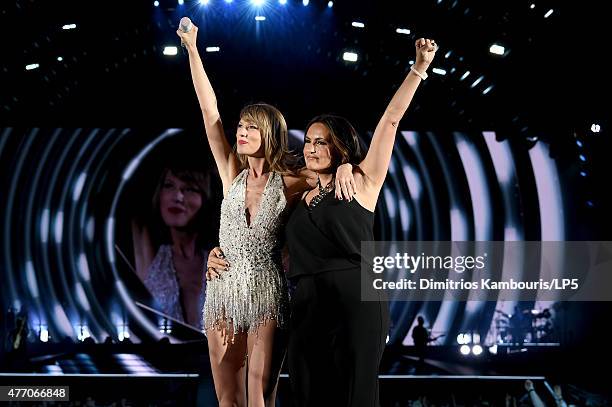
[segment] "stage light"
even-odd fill
[[[579,140],[576,140],[576,145],[577,143],[578,147],[583,147],[583,143]]]
[[[288,4],[287,3],[287,0],[279,0],[279,4],[284,5]]]
[[[62,27],[62,29],[67,30],[74,29],[76,28],[76,24],[67,24]]]
[[[54,234],[56,243],[61,243],[62,241],[63,227],[63,211],[59,211],[56,215],[55,219],[54,228]]]
[[[495,345],[490,346],[488,349],[491,354],[496,355],[497,355],[498,348],[496,343]]]
[[[482,354],[483,350],[481,346],[480,345],[476,345],[472,347],[472,353],[476,356],[478,356]]]
[[[535,7],[535,4],[532,3],[530,6],[530,9],[535,9],[536,5]]]
[[[457,340],[458,344],[463,345],[469,344],[471,341],[471,335],[468,333],[461,333],[457,336]]]
[[[88,328],[86,324],[79,324],[81,325],[77,325],[77,330],[76,328],[77,334],[77,338],[79,341],[83,341],[87,338],[91,337],[91,335]]]
[[[468,356],[470,352],[470,347],[467,345],[462,345],[460,348],[461,355],[462,354]]]
[[[494,85],[492,85],[488,87],[483,91],[483,95],[486,95],[487,94],[493,89]]]
[[[386,337],[385,343],[388,344],[390,338],[388,334]]]
[[[39,328],[39,338],[41,342],[48,342],[49,338],[49,333],[46,326],[44,325],[40,325]]]
[[[592,207],[594,206],[593,202],[589,200],[587,201],[586,202],[587,206]]]
[[[327,7],[330,8],[332,8],[334,3],[332,2],[334,1],[330,1],[327,3]]]
[[[266,19],[266,17],[264,16],[256,16],[255,19],[257,21],[265,21]]]
[[[89,269],[89,267],[85,253],[80,253],[78,260],[78,269],[80,273],[83,280],[87,282],[90,281],[91,277]]]
[[[343,60],[351,62],[356,62],[358,59],[358,54],[351,52],[344,52],[343,56]]]
[[[582,154],[580,154],[579,157],[580,160],[584,162],[586,162],[586,157]]]
[[[303,0],[302,2],[304,6],[308,6],[309,4],[309,0]]]
[[[494,44],[490,46],[489,52],[496,55],[504,55],[505,51],[505,49],[503,46],[496,44]]]
[[[587,175],[588,174],[584,171],[581,171],[580,174],[582,177],[586,177]]]
[[[218,52],[220,51],[220,47],[206,47],[206,52]]]
[[[470,75],[470,71],[466,71],[461,77],[460,80],[464,80],[465,79]]]
[[[107,247],[107,253],[108,259],[111,264],[115,264],[115,252],[113,244],[114,240],[114,221],[115,223],[114,217],[108,217],[106,224],[106,235],[105,235]]]
[[[401,28],[397,28],[396,31],[396,33],[401,34],[408,35],[410,34],[410,30],[409,29]]]
[[[29,290],[33,298],[39,298],[39,292],[37,283],[36,278],[36,274],[33,263],[30,259],[26,263],[26,278]]]
[[[417,145],[417,137],[414,131],[405,131],[401,133],[404,134],[405,138],[409,145],[413,147]]]
[[[264,4],[264,0],[251,0],[251,2],[254,6],[259,7],[260,7]]]
[[[544,18],[548,18],[549,17],[553,14],[554,10],[552,9],[550,9],[544,16]]]
[[[178,0],[178,5],[183,5],[184,4],[184,0]]]
[[[409,65],[412,65],[416,62],[414,60],[410,60],[409,63]]]
[[[169,320],[165,318],[163,318],[160,322],[159,327],[160,333],[164,333],[169,334],[172,332],[172,322]]]
[[[475,344],[479,344],[480,340],[480,335],[478,333],[474,333],[473,335],[472,333],[472,342]]]
[[[471,88],[473,88],[477,86],[484,78],[484,76],[481,76],[473,82],[471,86]]]
[[[452,50],[448,51],[445,55],[445,58],[448,59],[452,53]]]
[[[75,183],[73,191],[73,201],[76,202],[79,198],[83,189],[87,175],[86,173],[81,173]]]
[[[119,341],[123,341],[125,339],[129,339],[130,337],[129,330],[127,324],[121,324],[117,326],[118,336]]]
[[[355,27],[359,28],[363,28],[365,27],[364,23],[360,22],[354,22],[356,21],[352,22],[352,26]]]
[[[200,0],[200,4],[204,5],[208,5],[208,4],[210,0]]]
[[[233,0],[225,0],[225,2],[229,4],[230,2],[231,4]]]
[[[63,58],[61,57],[57,57],[57,61],[60,62],[64,61],[63,60]]]
[[[89,242],[92,242],[94,237],[95,227],[95,222],[93,216],[90,216],[87,222],[85,229],[85,234]]]
[[[27,64],[25,68],[27,71],[32,70],[39,68],[39,64],[29,64],[28,66]]]
[[[157,1],[154,1],[153,5],[155,6],[153,7],[158,7],[159,5],[159,1],[155,0]]]
[[[173,46],[166,46],[163,51],[163,54],[167,56],[174,56],[178,54],[178,51],[177,47]]]
[[[600,125],[598,124],[592,124],[591,129],[592,132],[595,133],[599,133],[601,129]]]
[[[42,243],[47,243],[49,232],[49,226],[50,212],[49,208],[45,208],[42,212],[40,223],[40,231],[41,239]]]
[[[434,68],[432,69],[433,73],[435,73],[439,75],[446,75],[446,70],[439,68]]]

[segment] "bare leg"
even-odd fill
[[[248,369],[248,395],[249,407],[273,407],[275,404],[276,392],[280,370],[286,353],[287,339],[287,335],[286,331],[278,329],[275,321],[271,320],[260,326],[257,332],[249,333],[247,341],[249,358]]]
[[[246,366],[247,334],[243,332],[235,334],[235,339],[233,345],[229,339],[224,340],[223,331],[216,329],[208,329],[207,334],[210,360],[216,394],[220,407],[247,407],[245,382],[246,376]]]

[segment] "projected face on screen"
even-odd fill
[[[208,200],[208,176],[204,171],[186,166],[182,163],[164,167],[154,192],[152,200],[152,215],[149,221],[132,220],[133,228],[132,232],[136,272],[150,293],[157,309],[175,320],[187,323],[197,328],[201,327],[201,312],[204,303],[206,251],[202,243],[203,229],[207,228],[204,203]]]

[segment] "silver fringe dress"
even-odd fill
[[[260,324],[273,319],[281,329],[288,323],[289,307],[288,288],[282,265],[281,249],[284,242],[284,226],[287,215],[287,202],[285,197],[282,176],[274,171],[270,174],[263,191],[259,208],[249,226],[246,220],[245,196],[248,169],[245,169],[236,177],[222,202],[219,239],[220,246],[230,266],[229,271],[221,272],[220,278],[209,281],[207,285],[204,312],[204,324],[206,329],[214,328],[223,331],[225,336],[234,339],[234,334],[240,332],[256,332]]]
[[[174,265],[172,249],[171,245],[165,244],[160,246],[156,255],[148,269],[144,284],[154,299],[156,306],[164,313],[184,323],[184,314],[188,311],[183,309],[176,269]],[[205,302],[205,289],[207,282],[203,277],[202,289],[198,301],[199,306],[198,311],[201,310]],[[208,252],[202,249],[202,258],[206,260],[208,257]],[[202,275],[206,274],[206,264],[204,262]],[[198,321],[197,328],[202,329],[202,321]]]

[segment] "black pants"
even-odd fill
[[[293,404],[297,406],[358,406],[371,407],[379,405],[378,388],[378,369],[384,349],[389,326],[389,311],[387,302],[369,302],[361,301],[359,270],[342,270],[298,277],[293,282],[296,286],[292,299],[292,315],[288,354],[288,358]]]

